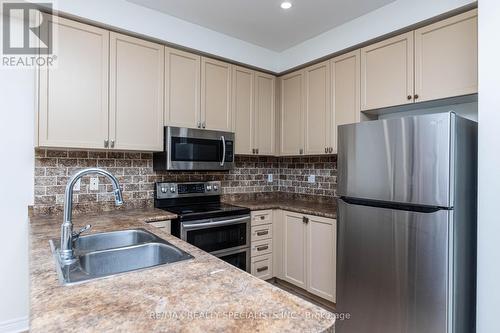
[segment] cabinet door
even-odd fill
[[[161,151],[163,147],[163,105],[164,83],[164,46],[117,33],[111,33],[110,38],[111,42],[110,49],[110,148],[122,149],[154,151]]]
[[[366,110],[405,104],[409,103],[413,103],[413,81],[414,77],[413,58],[413,31],[368,46],[361,49],[361,109]]]
[[[233,90],[232,94],[233,100],[234,122],[235,138],[235,148],[236,154],[253,154],[254,146],[254,78],[254,71],[242,67],[234,66],[233,69]]]
[[[38,126],[38,145],[46,147],[82,148],[105,148],[104,141],[108,139],[108,75],[109,53],[109,31],[61,18],[51,18],[52,22],[58,31],[58,37],[53,48],[57,51],[57,60],[54,67],[41,67],[39,74],[39,103]]]
[[[303,89],[304,85],[303,78],[303,71],[291,73],[281,78],[281,145],[281,155],[298,155],[303,153],[303,129],[302,114],[304,97],[303,99]]]
[[[170,48],[165,48],[165,124],[169,126],[196,128],[201,121],[200,116],[200,75],[201,69],[200,65],[201,57],[197,55]]]
[[[477,9],[470,11],[419,29],[415,31],[415,94],[416,101],[424,101],[462,95],[477,93],[478,89],[478,56]]]
[[[275,151],[275,76],[257,72],[255,75],[255,119],[256,123],[255,132],[255,146],[259,155],[274,155]]]
[[[202,127],[207,129],[225,131],[231,131],[232,127],[231,96],[231,65],[227,63],[207,58],[202,57],[201,62],[201,103]]]
[[[306,224],[303,220],[304,215],[285,211],[283,213],[283,232],[284,236],[283,245],[283,279],[297,286],[306,289]]]
[[[324,154],[328,153],[331,126],[331,122],[330,85],[330,64],[328,60],[319,64],[309,67],[304,70],[305,80],[305,108],[304,112],[305,140],[305,154]]]
[[[352,52],[342,55],[331,60],[330,67],[331,67],[332,101],[333,117],[331,125],[330,142],[333,149],[333,153],[337,153],[337,126],[346,124],[360,122],[360,49]]]
[[[335,303],[336,269],[336,220],[313,216],[306,216],[310,220],[307,224],[307,245],[306,258],[307,266],[307,290],[311,293],[331,301]]]

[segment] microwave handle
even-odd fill
[[[226,145],[225,138],[226,137],[222,136],[221,137],[223,149],[222,156],[222,160],[220,164],[221,167],[223,167],[225,163],[226,149]]]

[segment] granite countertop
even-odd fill
[[[271,198],[262,197],[252,198],[234,198],[227,201],[228,203],[239,206],[248,208],[253,211],[257,210],[280,209],[300,213],[336,219],[337,216],[336,201],[323,202],[321,201],[305,200],[297,198],[290,198],[278,195],[278,196]]]
[[[75,229],[88,223],[93,224],[92,233],[137,228],[144,228],[193,255],[194,259],[71,286],[60,286],[48,240],[59,237],[61,217],[32,217],[30,225],[30,332],[95,332],[118,331],[144,332],[332,332],[335,319],[333,314],[246,273],[183,241],[145,223],[175,218],[173,214],[152,208],[138,210],[109,212],[96,215],[81,215],[74,218]]]

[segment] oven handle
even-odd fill
[[[223,167],[225,163],[226,149],[225,137],[223,136],[221,136],[222,143],[223,147],[222,160],[220,164],[221,167]]]
[[[202,229],[209,227],[208,228],[219,226],[230,225],[235,224],[246,221],[248,222],[250,218],[248,217],[239,217],[241,218],[230,219],[228,220],[216,221],[205,223],[183,223],[181,227],[185,230]]]

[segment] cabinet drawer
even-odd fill
[[[251,213],[252,226],[272,223],[272,210],[265,210],[261,211],[256,211]]]
[[[251,241],[253,242],[272,238],[272,224],[267,224],[265,225],[252,226],[251,228]]]
[[[268,240],[264,240],[253,242],[252,241],[251,248],[251,255],[252,257],[261,255],[265,254],[269,254],[272,253],[272,240],[270,239],[266,239]]]
[[[272,260],[272,255],[268,254],[252,258],[251,263],[251,274],[261,279],[265,280],[269,279],[273,277]]]

